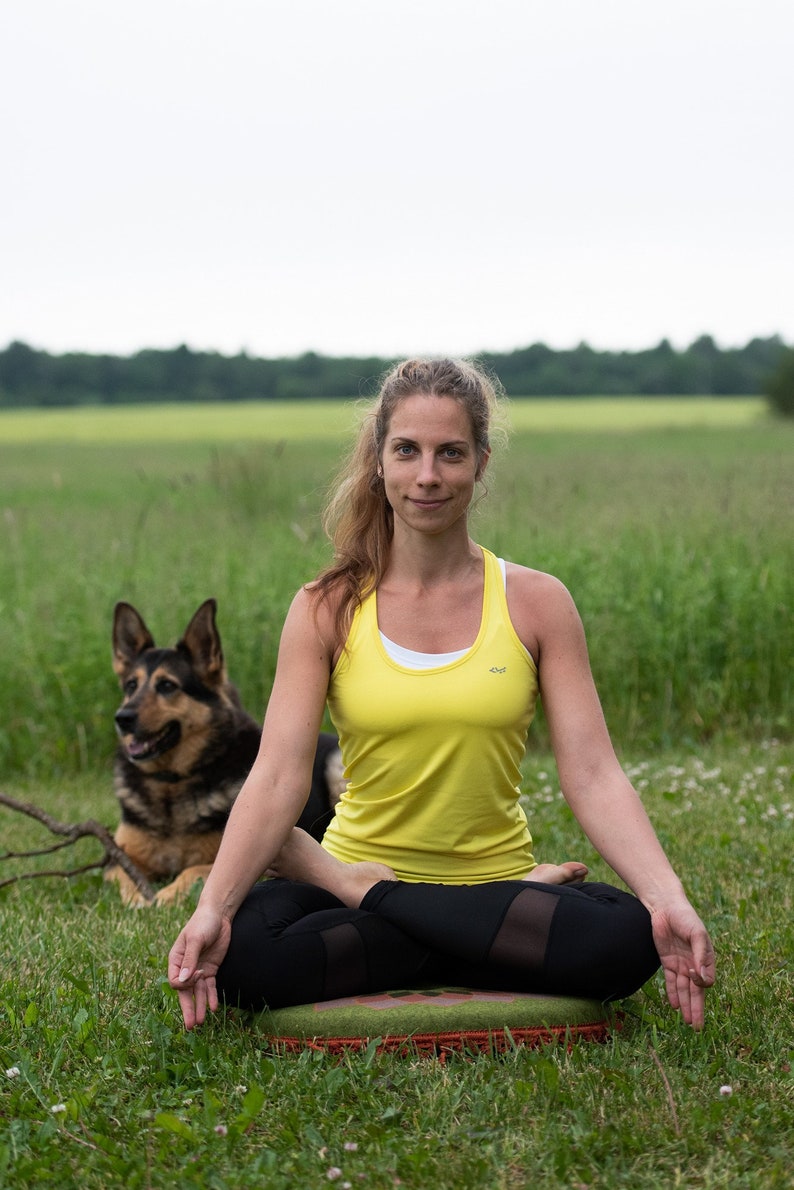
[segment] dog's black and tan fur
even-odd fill
[[[115,791],[121,805],[121,820],[114,839],[150,881],[171,881],[157,896],[159,902],[174,900],[207,874],[213,862],[231,806],[258,752],[261,728],[242,707],[237,691],[228,679],[216,619],[216,601],[210,598],[199,607],[176,646],[159,649],[141,616],[128,602],[116,604],[113,627],[113,666],[125,695],[115,718],[119,742],[115,764]],[[299,825],[320,838],[344,786],[336,737],[324,733],[319,738],[311,789]],[[140,903],[140,896],[129,877],[117,866],[107,876],[119,882],[125,902]]]

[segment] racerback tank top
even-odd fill
[[[479,630],[473,645],[452,662],[428,669],[406,668],[389,657],[378,630],[376,590],[365,599],[355,613],[346,645],[330,679],[328,706],[340,740],[349,783],[322,844],[342,861],[376,860],[388,864],[403,880],[451,883],[471,883],[524,877],[534,866],[526,817],[519,803],[520,769],[538,690],[536,665],[512,627],[498,558],[484,549],[483,605]]]

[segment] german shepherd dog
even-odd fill
[[[121,806],[121,820],[114,839],[150,881],[170,881],[155,897],[160,904],[182,897],[196,880],[206,878],[214,860],[231,807],[258,753],[261,729],[243,708],[236,688],[229,682],[216,621],[216,600],[208,599],[196,611],[175,647],[159,649],[141,616],[128,602],[116,604],[113,625],[113,667],[125,696],[114,718],[119,741],[114,765],[115,791]],[[298,825],[320,839],[345,785],[336,736],[324,733],[319,737],[310,792]],[[107,878],[118,882],[123,900],[132,906],[144,903],[132,880],[117,865],[108,871]]]

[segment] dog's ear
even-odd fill
[[[226,680],[225,666],[220,637],[215,620],[217,605],[216,600],[211,598],[205,601],[198,609],[188,625],[182,638],[177,644],[177,649],[188,651],[195,668],[202,680],[212,685],[219,685]]]
[[[112,637],[113,647],[113,669],[120,678],[125,674],[136,657],[146,649],[154,647],[154,640],[142,618],[135,608],[125,602],[119,602],[115,605]]]

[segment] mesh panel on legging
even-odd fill
[[[285,880],[272,880],[255,885],[234,917],[230,947],[217,975],[218,994],[227,1004],[252,1009],[280,1007],[399,987],[419,979],[428,957],[427,949],[384,919],[360,910],[348,909],[333,895],[314,886]]]
[[[642,985],[658,967],[659,961],[653,944],[649,912],[630,894],[603,884],[557,886],[526,882],[509,881],[478,885],[454,886],[382,882],[373,887],[362,902],[362,908],[385,918],[429,948],[435,955],[444,954],[468,967],[471,980],[492,986],[521,987],[525,990],[611,999],[628,995]]]

